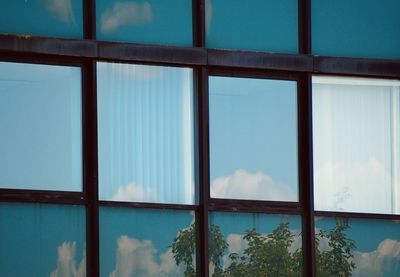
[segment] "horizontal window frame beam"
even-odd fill
[[[31,190],[9,189],[0,189],[0,202],[33,202],[53,204],[68,204],[85,205],[87,201],[85,199],[83,192],[58,191],[36,190]]]
[[[168,64],[180,66],[205,66],[219,68],[227,68],[233,70],[243,70],[250,69],[297,73],[349,75],[371,77],[389,77],[400,78],[400,60],[319,56],[303,54],[289,54],[232,50],[191,47],[148,45],[129,43],[109,42],[90,40],[85,40],[39,37],[27,35],[9,35],[1,34],[0,39],[0,55],[6,59],[10,59],[9,56],[21,56],[30,59],[40,60],[46,56],[56,57],[65,60],[76,58],[102,60],[120,62],[137,63]]]
[[[314,211],[314,217],[331,217],[340,218],[361,219],[367,219],[392,220],[400,220],[400,214],[389,214],[369,213],[348,212],[324,211]]]

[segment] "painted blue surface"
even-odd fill
[[[249,50],[273,52],[298,53],[298,21],[297,0],[251,0],[247,1],[235,0],[208,0],[206,3],[206,46],[209,48],[217,48],[243,50]]]
[[[150,209],[141,209],[106,207],[100,207],[100,276],[107,276],[117,268],[117,263],[120,267],[118,269],[122,272],[133,274],[134,273],[138,274],[138,268],[129,269],[129,263],[123,263],[128,258],[134,258],[135,256],[125,255],[130,253],[138,255],[137,258],[144,258],[144,261],[152,260],[156,264],[162,264],[162,255],[169,251],[169,248],[180,230],[184,229],[189,227],[194,218],[192,212],[182,211],[156,210]],[[118,244],[118,240],[125,236],[130,240],[136,240],[136,244],[142,243],[142,249],[135,248],[132,244]],[[145,248],[157,250],[147,257],[143,257],[148,253]],[[166,261],[176,264],[171,255]],[[142,271],[143,276],[154,276],[145,274],[146,273]],[[148,262],[148,270],[152,271]],[[132,275],[122,275],[126,277]]]
[[[0,141],[0,188],[82,191],[82,149],[81,72],[80,68],[74,67],[1,62],[0,67],[0,128],[1,132]]]
[[[167,1],[161,0],[143,0],[131,1],[123,0],[119,1],[99,0],[96,3],[97,24],[96,27],[98,40],[132,42],[150,44],[175,45],[182,46],[192,46],[192,0],[172,0]]]
[[[82,0],[2,0],[0,3],[0,33],[17,34],[25,34],[41,36],[49,36],[73,38],[83,38],[83,23]]]
[[[50,276],[50,273],[56,271],[60,257],[58,250],[64,243],[64,254],[71,254],[73,258],[70,262],[76,262],[75,266],[78,267],[84,258],[85,236],[85,208],[78,206],[52,205],[34,204],[22,204],[0,203],[0,276],[30,276],[35,277],[46,276]],[[71,246],[75,243],[75,251],[73,255],[72,248],[65,247],[66,245]],[[65,271],[69,268],[73,269],[73,264],[65,266]],[[58,266],[59,274],[54,276],[66,276],[60,273],[61,268]]]
[[[276,185],[283,184],[291,189],[295,195],[298,191],[297,142],[297,110],[296,81],[223,77],[209,77],[210,146],[210,179],[211,183],[220,177],[231,176],[239,170],[244,170],[248,173],[253,175],[259,172],[271,178]]]
[[[319,55],[340,56],[346,56],[372,58],[383,58],[396,59],[400,58],[400,23],[399,19],[400,1],[396,0],[330,0],[312,0],[312,48],[313,54]]]

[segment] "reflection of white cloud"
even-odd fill
[[[138,185],[134,183],[131,183],[125,186],[119,186],[117,190],[117,191],[112,198],[113,201],[119,201],[140,202],[162,202],[164,201],[160,198],[155,190],[149,187],[146,187],[142,185]]]
[[[183,276],[183,269],[177,267],[174,260],[173,255],[170,250],[160,255],[160,262],[156,261],[157,250],[154,247],[151,241],[147,240],[142,241],[126,236],[120,236],[117,242],[117,254],[116,267],[114,271],[110,273],[110,277],[144,276],[153,277],[159,276],[164,277]]]
[[[315,192],[315,203],[316,209],[358,211],[369,212],[392,213],[391,184],[391,178],[385,169],[384,165],[376,159],[371,158],[366,163],[360,164],[353,164],[349,165],[328,163],[316,168],[315,173],[315,184],[314,188]]]
[[[250,173],[245,170],[238,170],[231,176],[220,177],[214,180],[211,185],[211,196],[217,198],[251,199],[254,200],[266,200],[289,201],[297,201],[297,196],[292,189],[285,185],[276,183],[271,177],[260,172],[254,173]]]
[[[76,260],[75,262],[76,254],[76,242],[65,242],[58,247],[58,257],[57,266],[56,270],[51,273],[50,277],[82,277],[86,276],[86,263],[85,250],[83,250],[83,257],[78,267],[76,267]]]
[[[101,25],[101,32],[108,33],[114,31],[122,26],[139,26],[143,25],[152,21],[153,17],[152,7],[150,3],[146,2],[141,3],[131,2],[120,2],[116,1],[112,8],[104,11],[101,16],[100,27]]]
[[[371,252],[354,252],[354,261],[356,265],[356,268],[353,272],[352,277],[367,277],[394,276],[398,276],[400,269],[400,241],[394,240],[386,239],[379,244],[377,249]]]
[[[49,13],[56,19],[63,22],[67,23],[74,24],[75,22],[74,14],[73,13],[71,0],[46,0],[46,6]]]
[[[375,277],[394,276],[398,276],[400,269],[400,241],[388,239],[381,241],[376,250],[369,252],[364,252],[354,251],[354,256],[352,259],[356,266],[352,273],[352,277]],[[325,237],[321,238],[320,239],[318,247],[321,252],[325,251],[329,251],[333,249],[329,244],[329,239]],[[321,229],[316,229],[317,234]]]
[[[206,32],[209,32],[210,27],[212,19],[213,13],[213,6],[211,2],[211,0],[205,0],[205,16]]]

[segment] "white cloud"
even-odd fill
[[[376,159],[372,158],[364,163],[342,164],[327,163],[316,168],[314,181],[315,201],[316,209],[331,210],[336,210],[357,211],[379,213],[392,213],[392,205],[391,176],[385,169],[384,165]]]
[[[51,277],[82,277],[86,276],[86,249],[83,250],[83,257],[77,268],[76,263],[76,242],[63,242],[58,248],[58,254],[57,267],[55,271],[50,274]]]
[[[46,6],[48,11],[54,18],[58,20],[66,23],[75,24],[75,20],[72,8],[72,5],[71,0],[46,0]]]
[[[131,183],[125,186],[119,186],[116,193],[113,195],[112,200],[115,201],[119,201],[140,202],[163,202],[163,199],[160,198],[155,190],[151,188],[146,186],[140,185],[133,183]]]
[[[177,267],[174,260],[173,255],[170,250],[168,250],[160,255],[160,261],[155,260],[158,253],[157,249],[153,246],[152,242],[148,240],[141,241],[127,236],[120,236],[117,242],[117,254],[116,267],[114,271],[110,273],[109,277],[118,277],[139,276],[154,277],[158,276],[162,277],[183,276],[183,267]]]
[[[371,252],[354,252],[354,261],[356,265],[356,268],[353,272],[352,277],[371,277],[396,276],[392,274],[399,274],[400,270],[400,241],[394,240],[386,239],[379,244],[377,249]]]
[[[277,183],[269,176],[262,173],[263,172],[250,173],[245,170],[239,170],[235,171],[234,175],[221,177],[214,180],[211,185],[211,196],[217,198],[231,198],[238,199],[261,200],[296,201],[297,197],[296,193],[291,188],[286,185]]]
[[[101,16],[101,33],[108,33],[114,31],[122,26],[140,26],[148,23],[152,21],[153,17],[152,7],[150,3],[146,2],[141,3],[131,2],[115,2],[112,8],[104,11]]]

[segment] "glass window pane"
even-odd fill
[[[380,220],[349,219],[320,217],[316,219],[315,225],[316,243],[316,276],[332,276],[375,277],[377,276],[388,277],[400,276],[400,225],[398,221]]]
[[[400,213],[400,182],[399,175],[400,155],[398,143],[400,136],[400,95],[399,91],[400,81],[358,78],[326,77],[313,77],[313,120],[314,164],[314,194],[315,208],[319,210],[378,213]]]
[[[106,200],[190,204],[194,204],[193,139],[193,69],[169,67],[105,63],[98,63],[97,73],[98,85],[99,154],[99,191],[100,199]]]
[[[192,0],[149,0],[145,1],[141,0],[96,0],[97,27],[97,40],[116,41],[131,42],[151,44],[160,44],[186,46],[192,46]]]
[[[386,0],[382,1],[378,0],[312,0],[312,44],[313,54],[335,56],[347,56],[371,58],[400,58],[400,25],[398,19],[398,12],[400,9],[400,1],[396,0]]]
[[[86,261],[85,238],[86,234],[85,227],[85,209],[81,206],[53,205],[41,204],[28,204],[0,203],[0,276],[70,276],[74,273],[78,276],[86,276]]]
[[[0,141],[0,188],[75,191],[82,191],[82,146],[81,83],[81,68],[75,67],[0,62],[0,128],[1,132]]]
[[[299,216],[254,214],[244,213],[230,213],[216,212],[210,214],[209,234],[208,232],[209,242],[210,276],[302,276],[302,248],[301,219]]]
[[[298,19],[297,0],[249,0],[245,1],[239,0],[206,0],[206,44],[208,48],[215,48],[277,52],[294,53],[298,53]]]
[[[297,141],[297,106],[296,95],[297,85],[295,81],[223,77],[217,77],[211,76],[209,80],[210,146],[210,171],[211,197],[218,198],[284,201],[298,201]]]
[[[196,244],[197,238],[194,213],[189,211],[175,211],[163,210],[105,207],[100,208],[100,276],[196,276],[197,269],[196,264],[197,249]]]
[[[83,38],[83,23],[82,0],[2,0],[0,3],[0,33],[13,34],[25,34],[43,36],[51,36],[73,38]]]

